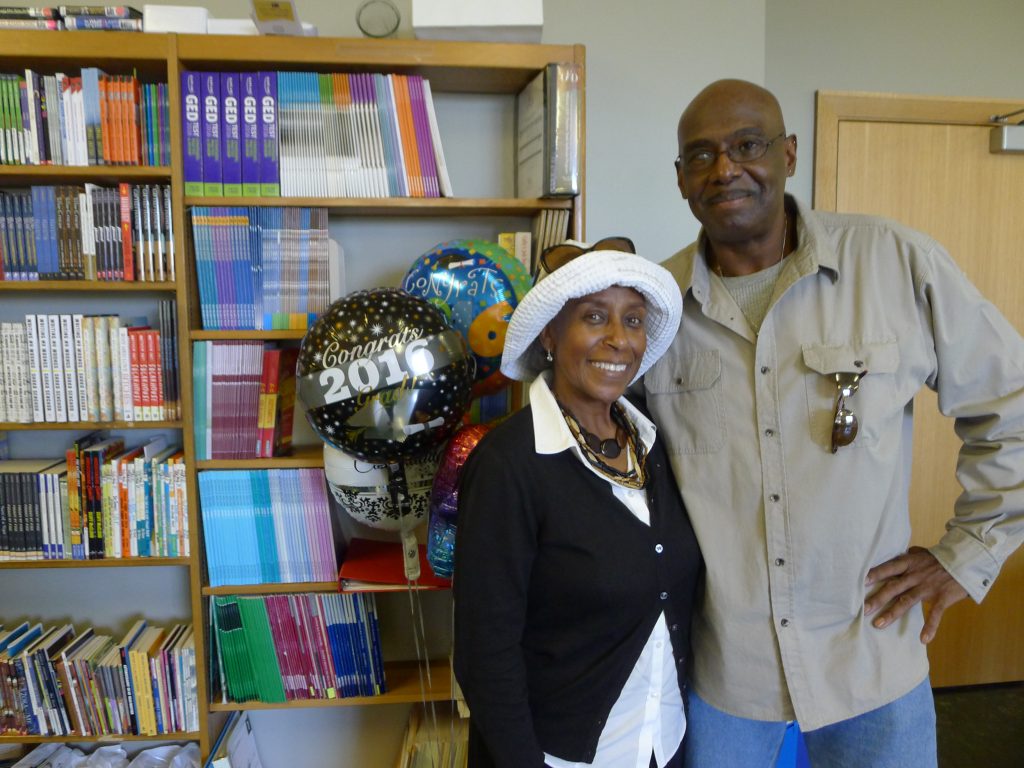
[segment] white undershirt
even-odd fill
[[[545,762],[553,768],[633,768],[649,768],[652,752],[659,766],[663,766],[677,751],[685,733],[686,722],[666,618],[662,611],[635,665],[611,709],[599,739],[594,760],[590,763],[570,762],[545,753]],[[585,457],[563,418],[543,373],[531,384],[530,395],[537,454],[559,453],[570,447],[584,465],[612,487],[613,494],[635,516],[646,525],[651,525],[645,491],[628,488],[610,480],[596,470]],[[655,440],[655,426],[624,399],[619,399],[628,417],[637,427],[639,437],[649,451]]]

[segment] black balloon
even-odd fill
[[[442,312],[428,302],[393,287],[352,293],[336,301],[315,322],[303,339],[297,364],[298,392],[307,409],[307,419],[322,440],[365,461],[391,463],[418,456],[447,439],[459,425],[469,401],[475,370],[463,336],[449,327]]]

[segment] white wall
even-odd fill
[[[820,89],[971,97],[1020,98],[1024,108],[1024,85],[1020,54],[1021,36],[1024,31],[1024,3],[1019,0],[905,0],[896,3],[889,0],[766,0],[766,85],[780,99],[788,130],[799,135],[798,169],[788,188],[809,202],[812,193],[814,126],[814,93]]]

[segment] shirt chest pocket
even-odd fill
[[[713,453],[721,449],[724,442],[724,426],[721,378],[721,363],[718,350],[708,350],[677,357],[668,355],[646,374],[644,379],[648,405],[660,426],[659,435],[667,437],[666,444],[670,453],[681,454]]]
[[[845,398],[844,407],[856,417],[858,427],[857,434],[849,448],[865,447],[876,444],[885,429],[900,428],[900,421],[890,418],[900,406],[896,401],[895,378],[900,362],[899,346],[894,339],[875,342],[861,342],[845,345],[829,345],[807,344],[802,346],[803,360],[807,370],[805,374],[810,439],[827,451],[831,450],[832,426],[836,416],[838,389],[835,374],[867,371],[857,382],[857,390],[852,396]]]

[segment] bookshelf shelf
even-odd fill
[[[198,740],[201,734],[180,732],[156,735],[119,735],[83,736],[79,735],[59,736],[18,735],[8,734],[0,735],[0,744],[29,744],[52,743],[108,743],[112,744],[127,741],[145,742],[156,741],[177,741]]]
[[[94,560],[28,560],[0,561],[0,570],[50,569],[120,568],[155,567],[164,567],[168,566],[187,567],[191,565],[190,558],[155,558],[117,558]]]
[[[301,446],[294,448],[291,455],[257,459],[232,459],[204,460],[196,462],[198,469],[279,469],[318,468],[323,467],[323,461],[322,446]]]
[[[0,282],[0,292],[8,291],[13,292],[72,292],[81,293],[100,292],[105,293],[114,292],[137,293],[157,292],[166,293],[174,293],[178,290],[175,282],[132,282],[77,280],[59,280],[15,281],[5,280]]]
[[[125,32],[119,32],[115,35],[100,31],[73,31],[64,33],[49,31],[21,30],[3,30],[1,49],[5,58],[36,62],[34,66],[59,69],[67,62],[77,67],[86,59],[94,66],[122,69],[128,65],[166,73],[168,60],[173,50],[173,36]]]
[[[338,582],[334,581],[327,582],[306,582],[271,584],[242,585],[211,587],[203,587],[202,592],[204,596],[217,595],[247,595],[280,594],[319,593],[329,593],[338,592]]]
[[[75,430],[107,429],[112,430],[159,429],[183,429],[183,424],[179,421],[139,421],[135,422],[113,421],[111,422],[47,422],[19,423],[0,423],[0,430],[13,431]]]
[[[113,165],[91,166],[43,165],[9,165],[0,167],[0,184],[61,184],[84,183],[110,183],[125,181],[141,183],[150,182],[166,182],[172,175],[171,168],[164,166],[121,166]]]
[[[300,330],[262,330],[258,331],[234,330],[222,331],[196,330],[190,331],[190,339],[195,340],[243,340],[247,339],[260,340],[300,340],[306,335],[306,329]]]
[[[308,197],[235,197],[231,198],[187,197],[185,201],[186,206],[204,205],[209,206],[326,207],[332,214],[341,215],[376,216],[531,216],[542,210],[572,209],[572,200],[568,198],[334,198]]]
[[[452,700],[451,669],[447,659],[430,661],[430,671],[433,684],[427,691],[425,698],[421,691],[417,661],[405,661],[385,662],[385,676],[389,688],[388,692],[377,696],[328,699],[310,699],[279,703],[246,702],[210,703],[210,712],[221,711],[267,709],[289,709],[417,703],[421,701],[448,701]]]
[[[433,90],[452,92],[514,94],[519,92],[539,70],[554,61],[582,61],[583,46],[561,45],[510,44],[411,40],[371,40],[351,38],[303,38],[298,45],[295,41],[263,38],[257,47],[243,37],[180,35],[177,40],[178,58],[186,69],[250,68],[266,70],[269,61],[278,69],[296,69],[321,71],[386,72],[418,75],[429,78]]]

